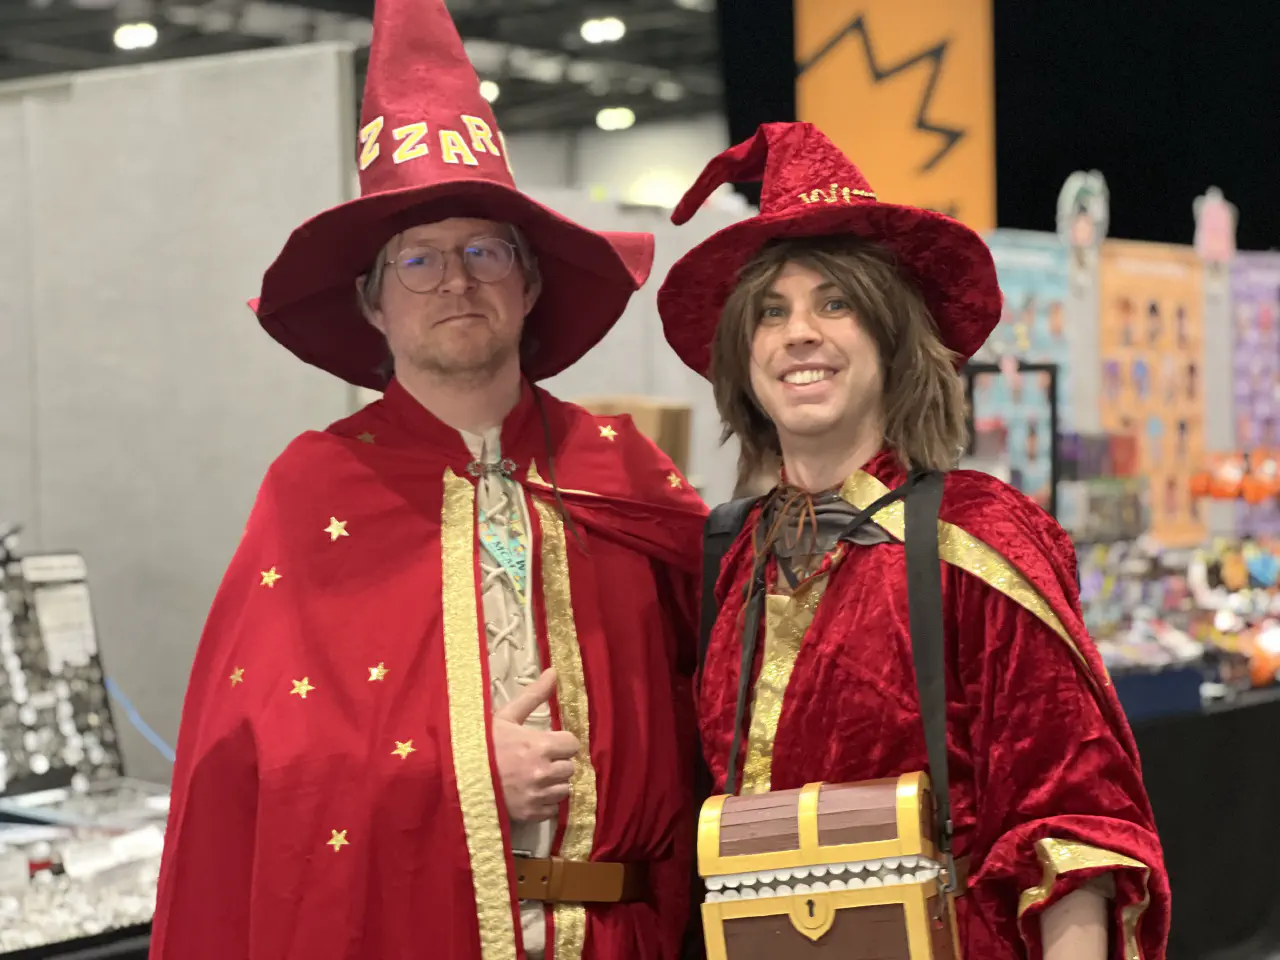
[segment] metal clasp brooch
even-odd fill
[[[467,467],[467,472],[474,478],[479,478],[484,475],[499,475],[509,480],[517,469],[517,465],[512,459],[504,457],[496,463],[484,463],[477,459],[470,462]]]

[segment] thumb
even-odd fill
[[[555,668],[548,668],[531,684],[504,706],[496,712],[495,717],[516,724],[523,724],[537,707],[548,701],[556,689],[557,676]]]

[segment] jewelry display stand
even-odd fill
[[[169,798],[165,787],[127,779],[100,657],[84,559],[75,553],[17,555],[17,530],[0,533],[0,957],[7,959],[145,957]]]

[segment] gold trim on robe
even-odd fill
[[[1036,842],[1035,849],[1043,868],[1042,884],[1022,891],[1019,899],[1018,916],[1048,900],[1059,877],[1070,872],[1086,869],[1134,869],[1142,872],[1144,887],[1144,898],[1139,902],[1122,908],[1121,913],[1125,960],[1143,960],[1138,931],[1139,922],[1150,901],[1150,893],[1146,886],[1150,871],[1146,865],[1134,859],[1112,851],[1073,841],[1045,838]]]
[[[442,592],[444,648],[453,764],[469,855],[475,898],[482,960],[516,960],[514,910],[510,899],[506,852],[489,755],[487,713],[489,701],[483,675],[475,568],[475,486],[446,468],[441,521],[443,587]]]
[[[555,507],[532,497],[541,533],[541,581],[545,605],[546,628],[551,664],[557,671],[557,697],[562,728],[577,737],[582,746],[574,761],[565,831],[557,855],[566,860],[587,861],[592,853],[597,812],[596,774],[590,758],[590,740],[588,696],[573,611],[564,524]],[[554,906],[555,960],[580,960],[585,942],[586,912],[582,904],[558,903]],[[530,480],[535,480],[536,472],[531,465]]]
[[[742,792],[748,794],[768,792],[771,788],[773,749],[785,695],[798,654],[829,580],[829,572],[804,583],[797,594],[765,596],[764,646],[761,669],[755,685],[743,772]]]
[[[536,467],[536,461],[531,461],[526,477],[526,483],[537,487],[541,490],[552,493],[556,488],[542,478]],[[600,495],[595,492],[559,487],[559,492],[585,496],[596,497]]]
[[[1037,617],[1064,641],[1090,681],[1105,685],[1110,681],[1096,676],[1071,635],[1048,603],[1029,580],[1016,567],[990,546],[956,525],[940,519],[938,523],[939,554],[941,559],[975,576]],[[889,492],[889,488],[875,476],[860,470],[851,475],[842,486],[839,496],[857,509],[864,509]],[[902,542],[905,537],[905,511],[903,501],[897,501],[877,512],[872,519],[894,538]]]

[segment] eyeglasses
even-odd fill
[[[429,293],[435,290],[444,279],[450,252],[455,253],[460,257],[464,271],[473,279],[482,283],[497,283],[508,276],[515,261],[515,245],[500,238],[486,237],[470,241],[463,247],[448,252],[427,244],[414,244],[403,248],[395,259],[387,262],[394,265],[397,277],[408,290],[418,293]]]

